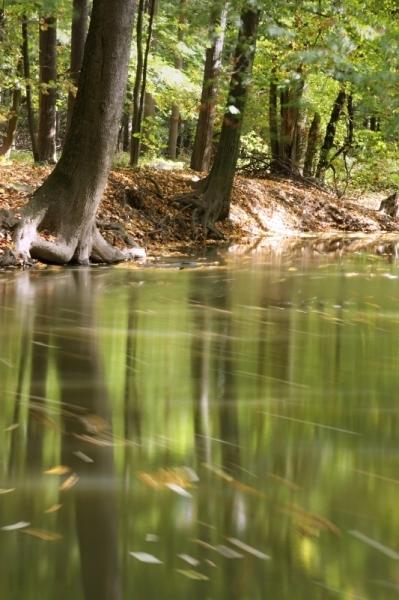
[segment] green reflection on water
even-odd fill
[[[147,270],[113,269],[50,271],[0,277],[0,371],[2,410],[0,417],[0,527],[29,521],[30,527],[0,531],[0,597],[24,600],[154,598],[243,599],[394,598],[399,592],[399,540],[398,411],[396,397],[399,376],[396,362],[399,325],[397,267],[365,254],[343,258],[265,255],[249,259],[226,258],[217,268]],[[128,552],[145,552],[158,558],[162,564],[142,563]],[[71,470],[64,475],[44,474],[47,469],[64,464]],[[222,545],[242,556],[228,559]],[[188,564],[178,555],[187,555],[199,563]],[[228,537],[251,546],[238,548]],[[207,579],[191,579],[197,572]]]

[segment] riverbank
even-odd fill
[[[288,236],[305,233],[330,233],[349,232],[374,233],[399,231],[399,222],[378,211],[378,200],[367,201],[363,199],[339,199],[335,196],[319,189],[280,179],[252,179],[237,176],[233,192],[230,221],[218,225],[226,240],[238,244],[251,244],[255,240],[272,235]],[[191,209],[174,201],[177,196],[190,192],[199,176],[190,171],[173,171],[153,168],[134,171],[127,169],[116,169],[111,172],[105,194],[98,213],[98,223],[105,236],[113,243],[119,245],[137,244],[144,247],[150,255],[175,252],[182,248],[193,248],[204,245],[202,226],[193,221]],[[12,246],[12,233],[20,217],[21,210],[33,192],[50,172],[52,168],[17,163],[0,166],[0,259]],[[214,239],[206,243],[217,243]]]

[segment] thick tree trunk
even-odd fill
[[[210,26],[212,44],[206,51],[206,55],[200,109],[191,161],[191,169],[198,171],[207,171],[210,167],[212,151],[212,144],[215,116],[215,110],[221,65],[221,58],[224,44],[224,40],[227,21],[227,5],[224,1],[220,7],[218,4],[212,13]]]
[[[298,150],[300,143],[300,128],[299,124],[300,120],[300,105],[303,93],[304,86],[304,82],[302,78],[289,86],[284,90],[281,91],[280,96],[281,124],[279,149],[280,153],[280,164],[282,168],[290,173],[298,170],[298,165],[297,160],[299,155]]]
[[[231,194],[238,157],[242,125],[255,52],[257,30],[259,19],[259,11],[253,8],[252,3],[246,2],[241,14],[241,24],[234,56],[234,62],[235,68],[231,77],[228,95],[228,102],[223,122],[220,140],[214,162],[209,175],[203,183],[203,198],[205,205],[204,223],[208,226],[219,220],[225,219],[229,216]]]
[[[73,0],[73,11],[71,37],[70,77],[73,84],[77,89],[79,76],[82,65],[88,25],[89,11],[89,0]],[[68,97],[67,130],[69,127],[76,95],[76,91],[70,91]]]
[[[30,80],[31,80],[29,50],[29,41],[28,20],[26,15],[22,15],[22,46],[23,70],[25,81],[25,88],[28,123],[30,137],[31,141],[32,151],[35,162],[39,162],[39,153],[37,140],[35,118],[32,101],[32,92]]]
[[[320,152],[320,156],[316,171],[316,178],[323,182],[325,178],[325,174],[329,164],[329,154],[334,144],[336,129],[339,119],[343,110],[346,98],[346,93],[342,88],[338,94],[333,106],[329,122],[327,126],[326,132],[323,144]]]
[[[0,156],[8,156],[10,152],[14,142],[17,126],[18,121],[21,102],[21,90],[19,85],[13,89],[13,98],[12,105],[7,125],[5,134],[1,140],[0,151]]]
[[[320,126],[321,120],[320,115],[317,111],[314,116],[309,130],[305,158],[303,173],[305,177],[312,177],[314,173],[314,167],[320,133]]]
[[[56,163],[56,93],[55,84],[57,76],[56,66],[57,36],[56,32],[57,24],[55,17],[49,16],[41,19],[39,37],[40,90],[39,101],[39,119],[38,140],[39,160],[43,162]]]
[[[77,96],[62,155],[53,172],[36,192],[26,208],[16,239],[16,250],[18,255],[27,260],[32,256],[46,261],[64,264],[73,259],[82,264],[87,264],[90,257],[106,262],[122,260],[145,254],[139,249],[121,251],[109,245],[96,228],[95,216],[107,179],[117,139],[127,75],[134,8],[134,3],[123,0],[94,0],[90,24]],[[41,236],[38,230],[46,232],[51,235]]]
[[[177,156],[177,144],[179,135],[180,123],[180,110],[178,105],[175,102],[172,106],[169,128],[168,151],[168,157],[172,160],[176,160]],[[184,38],[184,25],[186,21],[186,10],[187,0],[180,0],[180,10],[178,28],[178,42],[182,42]],[[178,71],[183,69],[183,61],[179,52],[175,59],[175,67]]]
[[[140,13],[141,15],[140,31],[138,25],[137,32],[137,43],[141,50],[137,52],[140,57],[140,65],[138,60],[137,66],[136,79],[134,94],[134,110],[132,128],[131,160],[130,162],[131,166],[137,166],[139,160],[141,145],[141,136],[145,102],[148,64],[148,60],[151,47],[152,34],[155,14],[155,9],[156,5],[155,0],[151,0],[149,8],[149,19],[145,51],[143,56],[142,47],[142,24],[143,8]]]

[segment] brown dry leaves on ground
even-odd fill
[[[384,214],[349,200],[341,199],[312,187],[305,187],[290,181],[275,179],[251,179],[237,176],[233,193],[230,221],[217,225],[226,238],[237,243],[247,243],[269,234],[288,235],[303,232],[324,232],[329,231],[362,232],[398,231],[399,223]],[[204,238],[201,226],[193,221],[191,208],[174,202],[176,196],[191,192],[198,176],[188,171],[171,171],[151,169],[119,169],[111,172],[105,194],[98,215],[99,226],[110,241],[118,245],[135,241],[146,248],[149,254],[159,254],[204,244]],[[21,208],[28,200],[33,191],[49,173],[51,168],[16,163],[11,165],[0,166],[0,255],[13,244],[10,227],[7,223],[9,212],[19,217]]]

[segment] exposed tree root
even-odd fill
[[[36,259],[46,263],[57,264],[66,264],[72,262],[83,265],[88,265],[91,260],[95,262],[114,263],[142,258],[146,256],[144,249],[137,247],[128,248],[121,250],[108,243],[101,234],[96,225],[82,226],[71,234],[66,227],[61,227],[57,235],[52,239],[48,239],[40,232],[40,228],[46,218],[47,208],[39,210],[28,210],[16,232],[15,241],[15,255],[18,261],[24,265],[31,265],[31,259]]]
[[[213,219],[206,202],[205,193],[201,194],[197,191],[193,191],[174,198],[174,202],[181,204],[193,209],[193,223],[202,226],[204,230],[206,238],[212,237],[218,240],[224,240],[226,236],[216,228],[214,219]]]

